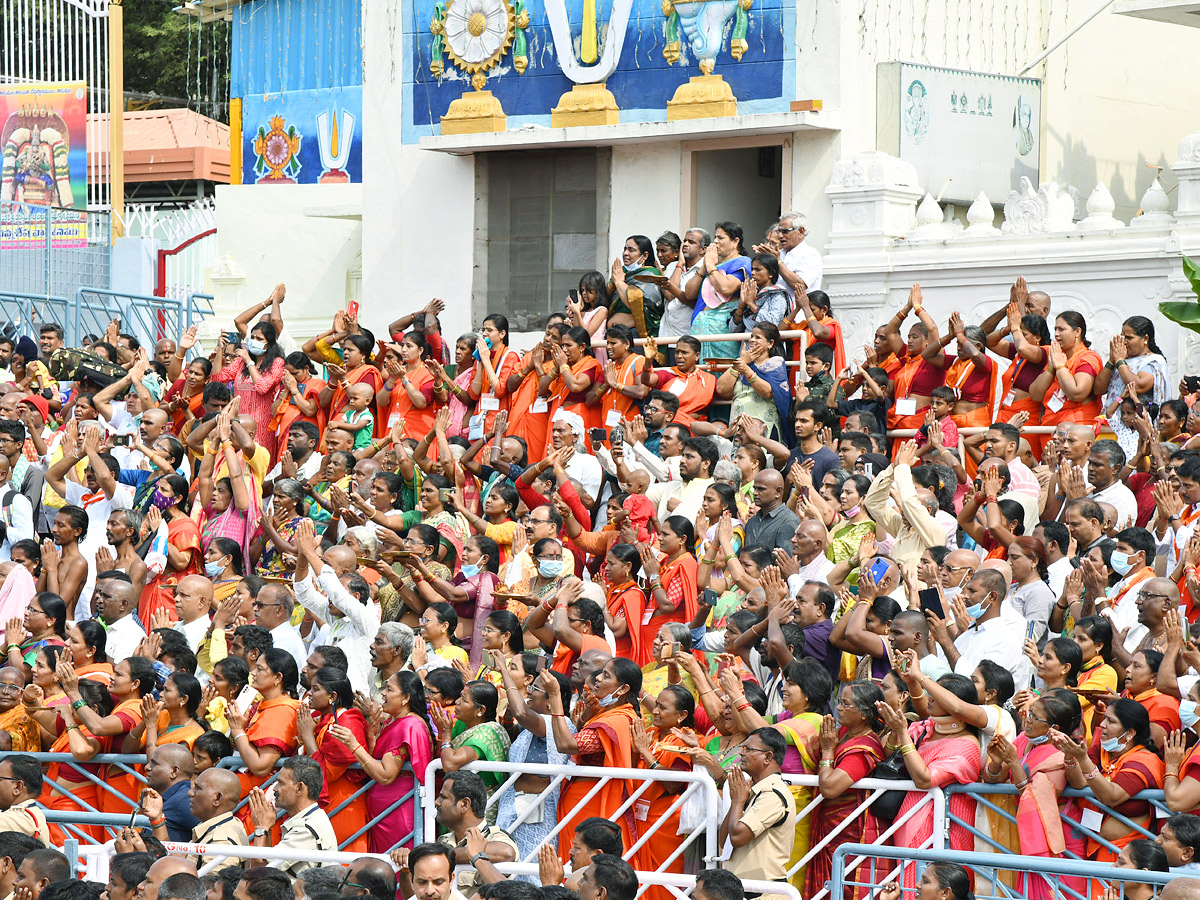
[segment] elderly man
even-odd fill
[[[582,417],[567,410],[560,409],[555,413],[551,424],[553,449],[557,450],[566,447],[575,447],[576,451],[565,467],[569,478],[579,482],[585,494],[593,501],[597,498],[604,478],[604,473],[600,463],[595,457],[578,449],[583,446],[585,426]]]
[[[912,475],[912,466],[917,462],[915,442],[905,441],[897,454],[895,463],[880,473],[873,483],[864,500],[864,506],[874,521],[884,527],[894,538],[891,555],[895,562],[916,564],[926,549],[935,546],[945,546],[947,538],[946,530],[937,520],[938,502],[930,490],[916,488]],[[892,506],[889,499],[894,483],[898,498],[898,508]]]
[[[787,577],[788,590],[791,596],[797,596],[801,587],[810,582],[826,582],[835,565],[824,555],[829,532],[820,521],[805,519],[799,522],[791,539],[792,557],[779,549],[774,550],[776,562]]]
[[[237,774],[227,769],[211,768],[200,773],[193,781],[189,791],[191,813],[200,821],[192,830],[192,842],[197,844],[243,846],[249,844],[244,825],[233,812],[241,798],[241,785]],[[225,857],[219,859],[218,870],[234,866],[240,866],[240,859]],[[211,853],[205,856],[205,862],[214,860]]]
[[[804,214],[796,212],[785,212],[777,224],[780,237],[779,267],[780,277],[790,296],[794,297],[798,289],[810,292],[821,289],[823,271],[823,264],[820,253],[816,248],[805,243],[807,220]]]
[[[526,541],[523,549],[501,568],[500,577],[506,588],[511,588],[534,577],[537,573],[538,567],[532,556],[532,548],[540,539],[549,538],[559,540],[563,525],[563,519],[551,503],[534,507],[522,519],[520,524],[525,530]],[[562,549],[563,566],[562,571],[568,573],[575,571],[573,554],[565,545]]]
[[[411,669],[411,656],[415,635],[410,627],[401,623],[387,622],[380,625],[368,649],[368,653],[374,670],[371,677],[371,694],[374,699],[379,699],[383,685],[395,674],[404,669]],[[431,667],[436,659],[441,659],[435,654],[430,654],[429,660]]]
[[[106,652],[110,659],[120,661],[134,655],[140,643],[146,636],[146,631],[135,615],[139,596],[129,577],[118,573],[113,573],[98,583],[94,611],[106,628]]]
[[[378,604],[371,601],[368,584],[357,573],[339,576],[322,561],[313,521],[306,519],[301,524],[296,538],[299,555],[293,581],[298,601],[316,617],[329,623],[328,641],[345,653],[349,664],[348,676],[355,691],[364,693],[370,690],[370,641],[380,628],[380,610]]]
[[[307,653],[300,635],[290,621],[296,602],[286,585],[269,583],[262,588],[252,604],[257,624],[269,631],[274,647],[288,651],[296,661],[297,671],[304,667],[307,657]]]

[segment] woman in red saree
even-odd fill
[[[605,379],[600,365],[594,357],[587,330],[576,326],[563,336],[559,345],[550,347],[553,364],[541,377],[540,391],[550,395],[549,421],[553,421],[555,413],[560,409],[575,413],[583,419],[585,429],[600,426],[599,399],[588,402],[594,393],[593,388]],[[545,454],[554,451],[552,429],[547,438]]]
[[[320,395],[327,383],[317,376],[311,361],[302,351],[296,351],[285,357],[285,369],[282,380],[282,389],[276,397],[270,427],[275,436],[278,447],[286,449],[289,429],[294,421],[307,421],[317,426],[321,433],[325,431],[326,417],[320,403]]]
[[[1097,800],[1129,821],[1148,830],[1153,824],[1154,808],[1147,800],[1132,799],[1141,791],[1161,789],[1164,781],[1164,764],[1157,754],[1150,733],[1150,716],[1139,703],[1128,698],[1118,698],[1109,705],[1090,748],[1059,732],[1051,732],[1051,743],[1064,754],[1067,780],[1073,788],[1089,788]],[[1099,836],[1120,850],[1133,841],[1144,837],[1143,833],[1085,801],[1085,806],[1097,811],[1102,817]],[[1087,842],[1088,858],[1100,862],[1115,863],[1118,854],[1090,837]],[[1102,888],[1097,881],[1092,892],[1093,898],[1099,898]]]
[[[576,756],[578,765],[593,767],[628,768],[633,766],[633,729],[640,716],[637,705],[641,689],[641,671],[630,659],[619,656],[608,662],[595,677],[594,697],[583,701],[584,716],[591,715],[576,734],[571,734],[558,681],[546,670],[539,675],[539,685],[548,693],[555,746],[562,752]],[[586,818],[597,816],[612,820],[628,799],[631,792],[628,780],[613,778],[589,799],[576,814],[572,812],[596,786],[595,778],[573,777],[563,790],[558,807],[558,821],[565,824],[559,834],[559,857],[565,863],[569,859],[576,824]],[[631,806],[618,821],[622,831],[623,846],[631,848],[638,838],[635,814]]]
[[[661,562],[648,542],[637,545],[649,585],[648,610],[651,614],[642,642],[653,641],[652,630],[655,635],[665,622],[690,623],[697,613],[697,579],[698,563],[690,549],[696,544],[692,522],[681,516],[670,516],[663,522],[659,538],[660,548],[665,557]]]
[[[1047,691],[1034,702],[1024,721],[1024,730],[1011,743],[997,732],[988,748],[988,762],[982,778],[987,783],[1013,783],[1019,790],[1016,818],[1022,856],[1062,857],[1067,850],[1078,859],[1085,855],[1084,841],[1077,830],[1064,828],[1062,816],[1079,821],[1078,800],[1061,797],[1067,783],[1064,754],[1049,742],[1049,731],[1053,728],[1064,734],[1073,734],[1081,725],[1080,703],[1068,688]],[[1020,872],[1016,886],[1018,895],[1033,900],[1052,900],[1061,893],[1060,882],[1081,894],[1084,889],[1083,879],[1060,876],[1053,885],[1044,876]]]
[[[929,696],[929,718],[910,725],[903,713],[886,704],[878,708],[890,733],[884,742],[900,748],[908,775],[918,789],[907,793],[895,820],[899,822],[919,804],[928,799],[928,788],[942,788],[950,784],[970,784],[979,781],[981,769],[980,737],[978,731],[958,717],[950,714],[937,702],[936,696]],[[919,849],[932,839],[936,845],[944,839],[942,835],[933,835],[934,811],[931,803],[926,803],[893,832],[891,841],[894,846]],[[966,704],[978,704],[979,695],[974,683],[965,676],[950,673],[936,681]],[[959,821],[975,823],[977,802],[970,794],[952,794],[948,801],[948,809]],[[963,826],[952,824],[949,828],[949,844],[951,850],[970,851],[974,846],[974,835]],[[917,881],[914,862],[901,862],[903,887],[912,889]],[[890,829],[892,823],[880,823],[883,833]]]
[[[323,784],[319,804],[327,811],[340,846],[355,835],[360,835],[344,847],[346,852],[366,853],[370,843],[368,835],[363,831],[368,822],[366,793],[349,800],[366,783],[367,775],[360,768],[350,768],[355,762],[354,756],[347,745],[333,736],[330,729],[335,724],[347,729],[361,745],[368,742],[366,718],[353,704],[354,698],[353,690],[345,673],[339,669],[327,666],[320,669],[312,676],[310,689],[305,701],[301,703],[297,719],[298,736],[307,753],[322,766]]]
[[[373,437],[380,438],[386,433],[386,422],[379,409],[378,396],[384,384],[382,373],[369,361],[373,346],[371,339],[360,333],[347,335],[343,340],[343,366],[331,365],[327,366],[331,377],[319,396],[322,404],[328,403],[327,421],[335,421],[349,403],[345,390],[348,386],[361,383],[369,385],[376,395],[370,406],[375,422]]]
[[[433,376],[424,361],[430,356],[430,349],[423,335],[415,331],[404,335],[399,345],[390,344],[385,355],[385,381],[377,399],[380,410],[385,410],[385,427],[388,432],[401,420],[405,422],[404,437],[418,440],[433,431],[435,417],[440,405],[435,401]]]
[[[693,764],[687,749],[698,740],[694,728],[695,700],[685,687],[676,684],[667,686],[657,695],[652,712],[652,729],[648,732],[640,716],[632,724],[632,739],[637,768],[654,768],[690,772]],[[684,838],[679,832],[680,814],[678,810],[667,816],[668,811],[687,787],[687,783],[654,781],[635,804],[635,818],[648,828],[666,817],[663,822],[642,847],[638,856],[638,869],[668,873],[682,873],[684,869],[683,853],[676,853]],[[651,900],[667,900],[673,895],[664,887],[650,887],[644,895]]]
[[[1068,421],[1092,426],[1101,412],[1101,401],[1091,393],[1095,378],[1103,367],[1103,361],[1097,352],[1090,350],[1086,337],[1086,320],[1076,311],[1067,311],[1056,317],[1054,329],[1055,340],[1049,347],[1049,360],[1043,373],[1035,380],[1030,389],[1030,397],[1045,406],[1040,423],[1046,427]]]
[[[190,419],[198,419],[204,415],[203,390],[212,373],[212,363],[208,358],[198,357],[189,364],[186,376],[178,379],[171,385],[164,397],[166,411],[171,417],[173,434],[180,435]]]
[[[839,322],[831,316],[831,301],[824,291],[816,290],[809,295],[801,284],[796,291],[796,306],[792,318],[796,328],[807,333],[806,347],[810,347],[816,342],[824,343],[834,350],[833,374],[836,378],[846,369],[847,360],[842,329]],[[802,358],[801,341],[793,343],[793,361],[799,362]],[[803,369],[797,369],[797,378],[803,379]]]
[[[298,672],[295,660],[290,653],[277,647],[260,654],[251,671],[251,684],[262,697],[244,713],[231,703],[227,712],[230,729],[230,739],[247,767],[238,774],[242,785],[242,795],[246,796],[253,787],[259,786],[272,774],[279,758],[294,754],[298,746],[297,719],[300,703],[294,696],[298,682]],[[243,818],[247,818],[249,811],[246,806]]]
[[[367,795],[367,813],[370,821],[370,849],[372,853],[385,853],[398,845],[413,847],[415,803],[403,801],[423,780],[433,756],[432,729],[428,719],[424,686],[416,673],[401,670],[388,678],[382,687],[381,702],[385,723],[376,735],[371,728],[369,747],[356,737],[352,731],[339,724],[330,726],[330,734],[345,745],[373,783]],[[411,765],[412,772],[402,771],[406,762]]]
[[[199,526],[184,512],[182,504],[187,501],[189,490],[187,479],[177,474],[171,474],[158,479],[150,500],[168,525],[167,563],[162,572],[151,579],[142,591],[138,607],[139,618],[144,623],[151,623],[156,612],[163,609],[172,621],[177,620],[173,587],[184,577],[201,573],[203,556]],[[148,514],[147,521],[154,527]]]
[[[958,346],[956,356],[934,351],[932,362],[945,370],[945,384],[955,392],[952,419],[958,427],[986,427],[992,423],[999,404],[1000,383],[997,363],[986,353],[986,334],[977,326],[965,326],[959,314],[955,311],[949,319],[950,332],[943,344],[953,338]],[[931,354],[927,348],[926,359]]]
[[[885,754],[879,733],[884,727],[876,705],[884,702],[882,690],[871,681],[856,681],[843,686],[837,702],[840,730],[831,715],[824,716],[820,733],[821,758],[818,769],[818,786],[822,799],[811,815],[810,847],[817,847],[832,834],[829,843],[815,852],[806,869],[806,895],[811,896],[822,890],[831,877],[834,850],[842,843],[871,844],[881,833],[876,818],[868,812],[854,815],[868,795],[868,791],[853,789],[853,783],[872,775]],[[850,881],[867,882],[872,860],[864,859],[848,877]],[[865,888],[858,888],[848,895],[859,900],[869,893]]]
[[[944,372],[929,360],[927,351],[935,352],[938,332],[936,325],[924,307],[920,286],[914,283],[906,306],[890,320],[885,327],[889,346],[902,364],[894,376],[894,402],[888,413],[888,429],[919,429],[924,423],[924,410],[930,405],[932,389],[944,383]],[[920,321],[910,328],[907,344],[900,338],[899,328],[910,311],[915,311]]]
[[[606,600],[605,619],[615,638],[617,656],[631,660],[640,668],[650,662],[650,647],[658,627],[649,625],[654,608],[647,609],[646,596],[635,580],[641,567],[641,556],[636,545],[617,543],[610,548],[605,556]]]

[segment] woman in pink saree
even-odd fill
[[[983,780],[989,783],[1013,782],[1020,791],[1016,815],[1022,856],[1061,857],[1065,851],[1083,859],[1086,850],[1083,839],[1077,831],[1064,829],[1061,814],[1078,821],[1079,811],[1076,801],[1060,797],[1067,785],[1064,755],[1049,742],[1048,735],[1052,727],[1065,734],[1074,734],[1081,724],[1082,716],[1079,700],[1068,690],[1059,689],[1045,692],[1026,713],[1024,731],[1011,743],[998,733],[990,743]],[[1043,875],[1017,872],[1016,892],[1029,900],[1051,900],[1067,887],[1083,894],[1084,878],[1056,877],[1053,885]]]
[[[878,708],[890,733],[884,744],[900,748],[910,779],[918,789],[908,792],[895,820],[902,823],[893,834],[891,842],[894,846],[919,849],[932,837],[934,820],[933,804],[928,802],[904,822],[906,815],[928,796],[928,789],[978,782],[981,769],[980,739],[978,731],[958,717],[947,713],[934,696],[929,696],[929,718],[910,725],[902,714],[886,703],[879,703]],[[968,677],[948,673],[935,682],[965,702],[974,704],[978,702],[978,691]],[[960,821],[974,824],[977,802],[968,794],[953,794],[947,799],[948,812]],[[951,824],[949,828],[950,850],[969,851],[974,849],[974,836],[961,825]],[[902,863],[902,884],[908,890],[914,889],[917,881],[915,863]]]
[[[469,427],[468,418],[475,413],[476,402],[468,394],[473,377],[475,360],[473,356],[477,341],[477,335],[468,332],[458,339],[455,346],[456,376],[451,380],[442,364],[432,361],[426,363],[433,376],[435,402],[446,402],[450,412],[450,422],[446,436],[468,438]]]
[[[432,730],[427,716],[424,686],[416,674],[409,671],[401,671],[390,677],[382,688],[382,712],[387,723],[378,729],[374,714],[369,729],[370,749],[362,745],[350,730],[340,725],[329,726],[331,735],[345,744],[374,783],[366,795],[371,853],[385,853],[399,845],[413,847],[415,799],[405,799],[421,783],[433,755]],[[398,801],[402,801],[396,809],[388,812]]]

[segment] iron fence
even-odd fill
[[[111,219],[110,212],[45,207],[2,201],[0,205],[0,292],[45,297],[64,297],[73,295],[82,287],[108,288],[110,284]]]

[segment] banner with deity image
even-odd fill
[[[362,183],[362,87],[354,86],[243,97],[243,184],[311,184]]]

